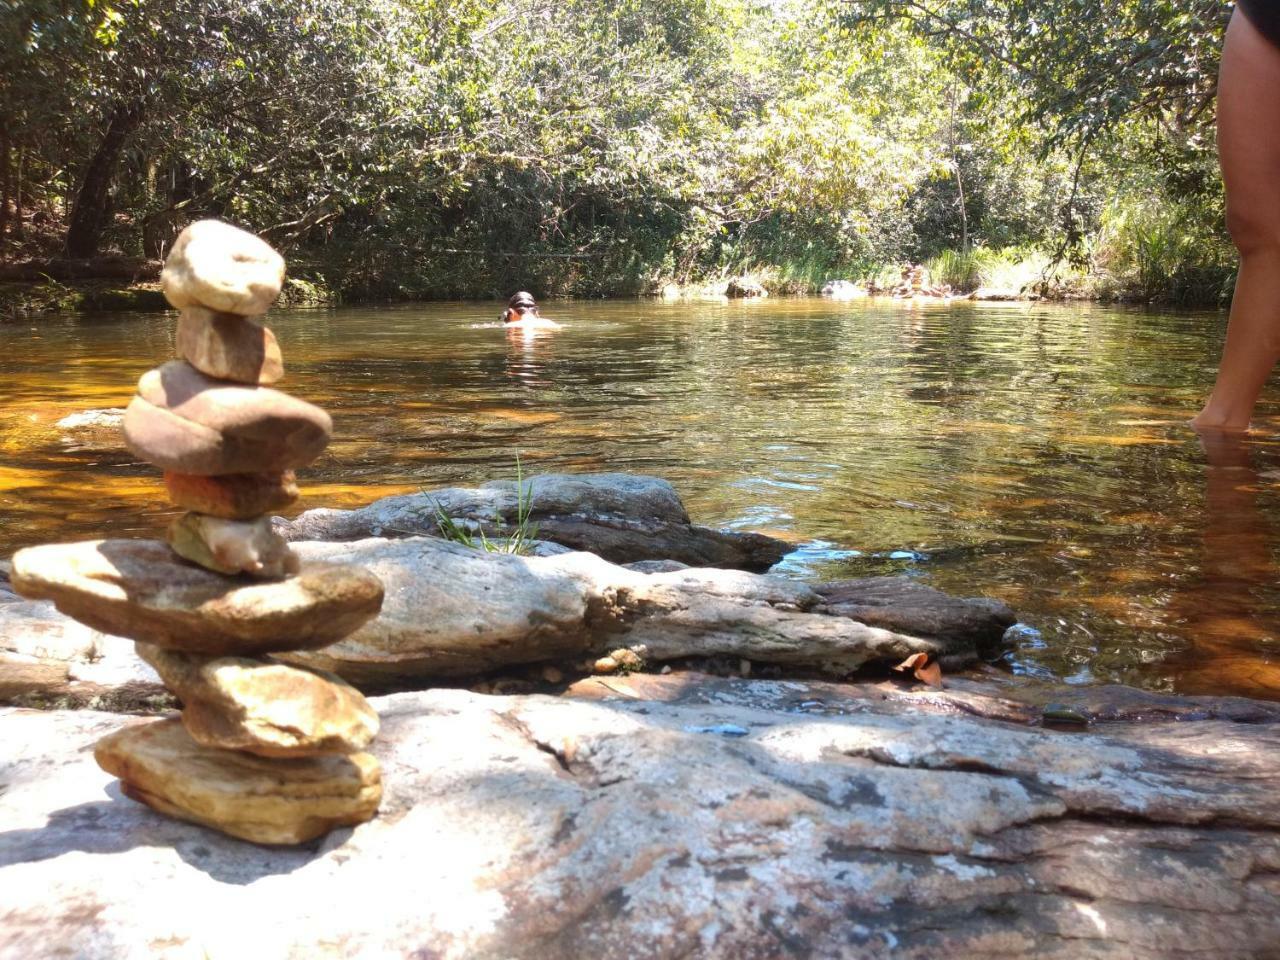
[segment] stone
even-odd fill
[[[489,553],[434,538],[370,539],[350,543],[294,542],[293,547],[305,563],[344,563],[371,570],[386,584],[387,599],[381,614],[346,638],[321,650],[285,654],[284,659],[332,671],[359,685],[400,684],[415,680],[473,676],[505,666],[597,658],[621,647],[647,646],[645,659],[652,662],[719,656],[843,675],[870,661],[900,661],[912,653],[972,659],[975,653],[967,638],[923,638],[864,624],[844,616],[815,612],[822,598],[809,586],[782,578],[730,570],[693,568],[652,575],[636,573],[583,552],[535,558]]]
[[[271,388],[233,385],[207,377],[183,361],[172,361],[141,376],[137,394],[126,410],[124,425],[125,442],[136,455],[166,470],[190,474],[213,475],[291,470],[311,463],[325,450],[333,430],[329,414],[315,406]]]
[[[5,702],[35,693],[41,693],[64,687],[69,679],[69,668],[66,662],[43,660],[10,654],[0,653],[0,702]]]
[[[164,480],[170,500],[177,505],[191,511],[232,520],[248,520],[270,512],[285,508],[297,500],[299,492],[293,471],[266,473],[244,473],[206,476],[165,471]]]
[[[249,316],[264,314],[278,296],[284,280],[285,266],[283,259],[264,241],[250,233],[217,220],[202,220],[189,225],[179,234],[170,251],[160,277],[164,295],[171,305],[179,309],[195,305],[218,311]]]
[[[250,521],[230,520],[189,512],[175,519],[168,528],[167,541],[178,555],[207,569],[230,575],[243,574],[263,579],[276,579],[298,572],[299,561],[286,542],[273,530],[270,518],[263,517]]]
[[[182,722],[193,739],[203,746],[245,751],[264,757],[291,757],[353,753],[363,750],[376,736],[379,724],[377,715],[359,692],[334,675],[264,659],[207,656],[170,651],[140,642],[136,651],[183,702]]]
[[[768,296],[768,290],[757,281],[749,277],[739,277],[730,279],[725,289],[725,296],[731,299],[741,299],[764,298]]]
[[[907,577],[873,577],[814,584],[814,591],[824,600],[817,610],[851,618],[867,624],[920,637],[959,640],[980,655],[991,654],[1000,648],[1004,634],[1017,620],[1014,611],[1001,601],[988,598],[956,598]]]
[[[214,749],[196,743],[178,719],[166,719],[121,730],[98,741],[93,754],[100,768],[119,778],[125,795],[165,814],[206,826],[238,838],[262,844],[300,844],[340,827],[362,823],[374,816],[381,798],[381,772],[376,758],[366,753],[286,759],[266,759],[242,752]]]
[[[941,695],[837,695],[843,685],[676,674],[592,680],[593,695],[494,697],[444,689],[375,698],[384,729],[372,748],[386,775],[379,816],[306,847],[258,848],[129,803],[86,757],[95,740],[122,724],[146,729],[151,720],[87,711],[0,710],[0,824],[0,955],[17,958],[226,957],[465,957],[736,960],[772,957],[929,958],[1032,957],[1050,960],[1269,957],[1280,939],[1279,723],[1212,720],[1105,723],[1085,734],[967,715]]]
[[[100,408],[86,410],[66,415],[55,423],[61,434],[61,442],[67,450],[111,452],[119,451],[120,445],[120,432],[125,408]]]
[[[13,556],[12,584],[19,593],[30,598],[52,600],[63,613],[101,631],[179,651],[242,655],[325,646],[347,635],[375,616],[380,608],[384,591],[378,578],[365,570],[327,564],[304,565],[298,575],[282,581],[260,582],[231,579],[182,561],[163,542],[147,540],[104,540],[28,547]]]
[[[529,519],[538,526],[538,538],[596,554],[613,562],[672,561],[695,566],[766,570],[793,549],[786,541],[756,533],[716,530],[692,524],[673,486],[666,480],[648,476],[612,473],[579,475],[546,474],[523,481],[530,509]],[[289,540],[349,541],[371,536],[438,536],[438,509],[456,522],[482,526],[491,540],[499,538],[516,526],[518,507],[514,482],[496,481],[477,488],[448,488],[385,498],[358,510],[315,509],[279,526]]]
[[[177,327],[176,344],[178,355],[188,363],[209,377],[249,384],[272,384],[282,379],[284,374],[282,356],[274,334],[267,328],[253,319],[229,313],[219,313],[200,306],[188,306],[182,310]]]

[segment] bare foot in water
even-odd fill
[[[1248,433],[1250,429],[1250,423],[1247,417],[1241,422],[1240,417],[1233,418],[1222,415],[1207,407],[1188,423],[1192,429],[1201,434],[1212,433],[1222,433],[1240,435]]]

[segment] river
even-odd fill
[[[558,302],[543,309],[566,328],[539,338],[510,334],[497,324],[497,302],[274,311],[269,319],[285,351],[287,390],[332,411],[336,437],[324,457],[300,476],[305,495],[298,508],[357,505],[391,493],[514,477],[517,455],[527,472],[631,471],[670,478],[697,522],[782,535],[798,545],[779,572],[815,579],[901,572],[955,594],[997,596],[1012,604],[1026,624],[1004,662],[1013,672],[1077,683],[1125,682],[1159,690],[1280,698],[1280,585],[1274,555],[1280,524],[1280,446],[1273,431],[1207,449],[1185,425],[1212,381],[1225,320],[1219,314],[1178,314],[1090,306],[867,303],[777,298],[761,302]],[[171,515],[156,471],[123,451],[113,433],[70,436],[56,424],[68,414],[126,405],[138,375],[171,355],[174,314],[115,314],[58,317],[0,327],[0,559],[24,545],[55,539],[159,535]],[[1274,419],[1278,396],[1268,393],[1259,413]]]

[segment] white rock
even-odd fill
[[[203,220],[189,225],[176,240],[161,274],[161,282],[166,299],[176,308],[199,305],[223,312],[254,316],[264,313],[278,297],[283,283],[285,268],[284,260],[264,241],[250,233],[217,220]]]

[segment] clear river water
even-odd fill
[[[534,338],[501,329],[497,302],[273,311],[269,319],[285,351],[287,391],[331,410],[335,440],[320,461],[299,476],[305,495],[296,508],[357,505],[391,493],[514,477],[517,454],[528,473],[627,470],[671,479],[697,523],[773,533],[797,544],[778,572],[809,579],[900,573],[956,594],[1000,596],[1024,621],[1004,664],[1013,672],[1077,683],[1123,682],[1161,690],[1280,698],[1280,589],[1275,558],[1280,526],[1279,396],[1269,392],[1260,410],[1263,429],[1246,439],[1205,445],[1185,425],[1211,384],[1226,318],[1086,306],[943,304],[776,299],[759,302],[558,302],[544,308],[566,328]],[[173,313],[61,316],[0,327],[0,560],[24,545],[56,539],[159,535],[173,513],[155,470],[126,453],[113,431],[68,431],[57,424],[72,413],[126,405],[138,375],[172,355]]]

